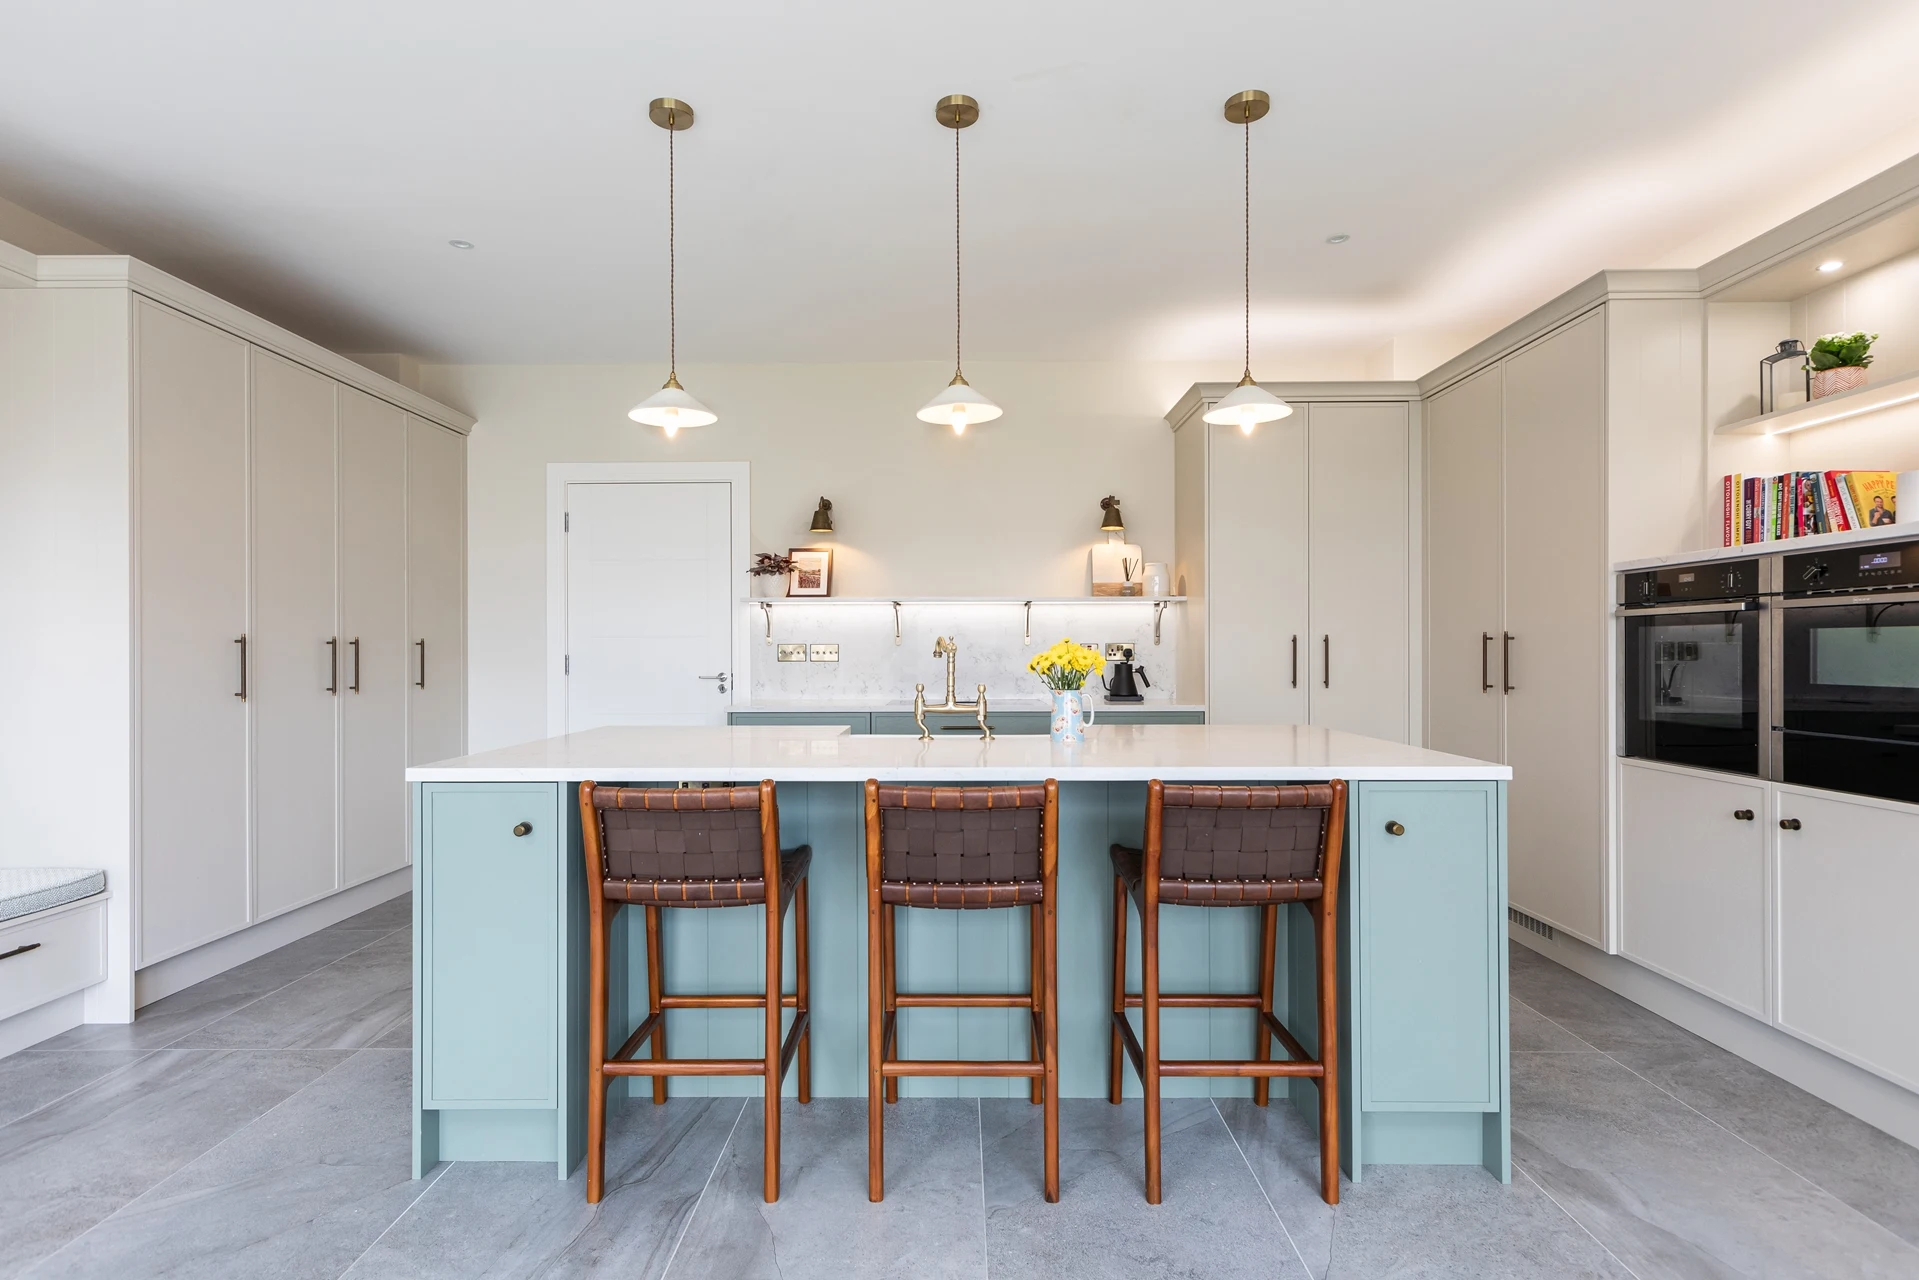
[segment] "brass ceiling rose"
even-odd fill
[[[1228,98],[1224,105],[1224,117],[1233,124],[1241,125],[1256,121],[1268,114],[1271,104],[1269,93],[1261,90],[1253,89],[1237,93]]]
[[[693,109],[684,101],[669,97],[653,99],[649,106],[649,119],[658,126],[673,131],[682,131],[693,126],[695,118]]]
[[[943,126],[957,130],[967,127],[979,119],[979,103],[971,97],[960,93],[941,98],[936,104],[935,112],[937,121]]]

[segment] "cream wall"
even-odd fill
[[[627,420],[625,411],[664,381],[658,366],[422,366],[420,390],[479,419],[468,443],[470,749],[481,750],[545,734],[545,469],[548,462],[746,460],[752,467],[753,550],[781,550],[815,541],[806,531],[818,496],[834,500],[836,595],[1072,595],[1086,592],[1086,551],[1098,540],[1099,498],[1111,492],[1121,498],[1129,534],[1150,560],[1172,560],[1172,434],[1162,416],[1193,382],[1233,377],[1224,364],[969,363],[968,379],[1004,406],[1005,416],[955,439],[949,430],[918,422],[912,414],[951,374],[950,364],[929,363],[689,367],[680,380],[722,417],[718,425],[684,432],[675,442]],[[1261,369],[1264,378],[1364,376],[1315,361],[1301,369]]]
[[[113,250],[50,221],[10,201],[0,198],[0,240],[36,254],[50,255],[73,254],[111,254]]]

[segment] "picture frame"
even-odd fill
[[[831,595],[832,559],[832,548],[790,548],[789,555],[796,563],[788,580],[787,593],[788,597],[825,597]]]

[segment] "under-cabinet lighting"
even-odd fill
[[[1829,424],[1913,401],[1919,400],[1919,391],[1914,391],[1894,399],[1856,407],[1805,422],[1795,422],[1768,432],[1769,436],[1783,434]]]

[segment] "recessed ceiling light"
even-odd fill
[[[1833,259],[1822,262],[1817,269],[1823,273],[1829,273],[1838,271],[1845,265],[1841,260]]]
[[[1327,237],[1325,242],[1330,245],[1337,245],[1346,243],[1351,239],[1350,235],[1346,233],[1336,233]]]
[[[475,247],[472,241],[461,239],[452,239],[447,242],[449,246],[459,250],[470,250]]]

